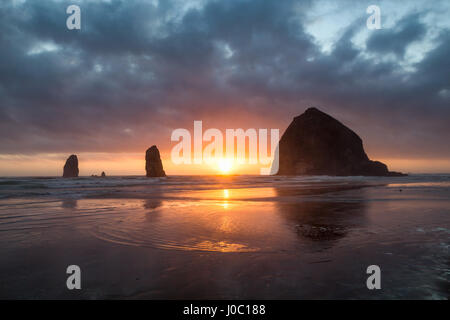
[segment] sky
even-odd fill
[[[203,120],[203,128],[268,128],[278,128],[282,134],[293,118],[313,106],[333,116],[358,133],[370,158],[385,162],[391,170],[416,173],[450,172],[450,1],[359,1],[229,0],[105,1],[7,0],[0,2],[0,176],[43,175],[61,175],[65,159],[71,154],[77,154],[80,161],[80,174],[145,174],[144,153],[152,145],[158,145],[167,174],[193,174],[214,173],[216,168],[194,165],[175,165],[171,160],[171,133],[178,128],[193,129],[194,120]],[[66,26],[67,6],[77,4],[81,10],[81,30],[69,30]],[[378,5],[381,11],[381,29],[367,29],[368,5]],[[236,173],[252,173],[253,168],[235,168]]]

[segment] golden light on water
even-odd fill
[[[224,209],[228,208],[228,203],[227,199],[229,198],[229,191],[228,189],[224,189],[223,191],[223,195],[224,201],[222,204],[223,208],[226,208]]]

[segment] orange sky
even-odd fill
[[[108,175],[145,175],[145,166],[144,153],[78,153],[80,173],[81,176],[89,176],[93,174],[99,175],[103,170]],[[63,166],[68,154],[38,154],[34,155],[0,155],[0,176],[61,176]],[[450,172],[450,160],[446,159],[397,159],[379,158],[374,155],[369,155],[369,157],[383,162],[387,164],[390,170],[411,173],[437,173]],[[170,152],[161,152],[164,169],[168,175],[211,174],[222,174],[218,166],[205,164],[197,165],[173,164],[170,158]],[[234,164],[229,174],[259,174],[260,165],[238,165]]]

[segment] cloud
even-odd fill
[[[409,14],[401,18],[392,29],[372,31],[363,48],[355,45],[354,38],[366,27],[364,12],[345,28],[329,53],[324,53],[313,36],[306,31],[307,13],[312,4],[308,1],[205,1],[191,6],[189,2],[169,1],[79,1],[82,12],[82,30],[70,31],[65,27],[66,9],[70,2],[43,0],[14,5],[0,4],[0,115],[0,153],[85,152],[138,152],[153,144],[161,145],[163,150],[169,148],[171,130],[181,127],[191,127],[193,120],[203,120],[208,127],[278,127],[283,131],[291,119],[309,106],[316,105],[347,123],[363,136],[370,149],[381,155],[448,157],[450,153],[444,138],[450,138],[449,120],[449,73],[449,29],[443,29],[423,59],[414,65],[414,71],[405,70],[402,63],[405,51],[411,43],[420,43],[431,26],[421,21],[421,14]],[[395,58],[388,60],[368,58],[374,55],[394,54]]]
[[[419,20],[423,13],[414,13],[408,15],[400,20],[392,29],[381,29],[380,31],[372,33],[372,36],[367,41],[366,45],[368,50],[382,54],[393,53],[402,59],[408,46],[415,41],[421,40],[426,34],[426,26]]]

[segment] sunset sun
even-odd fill
[[[233,166],[233,161],[232,159],[222,158],[220,159],[217,161],[218,169],[222,174],[228,174],[231,170]]]

